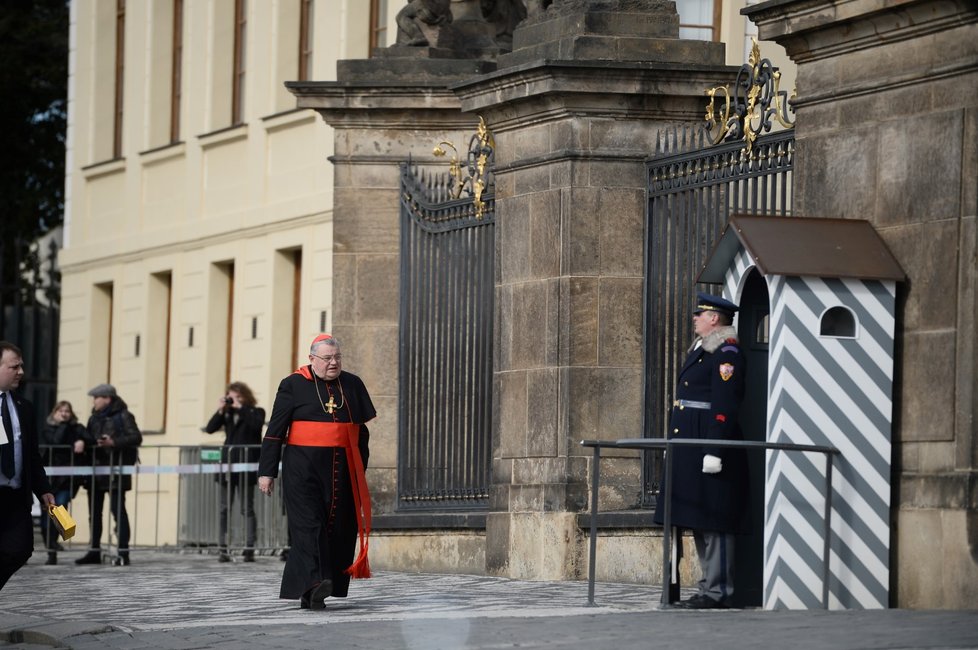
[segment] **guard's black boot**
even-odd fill
[[[243,551],[243,562],[254,562],[255,560],[254,549],[247,549]]]
[[[47,565],[57,565],[57,553],[53,551],[49,551],[47,559],[44,564]]]
[[[101,554],[99,550],[91,550],[83,556],[75,560],[75,564],[81,565],[88,564],[101,564]]]

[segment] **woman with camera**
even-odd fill
[[[265,418],[264,410],[256,406],[256,401],[250,388],[244,382],[232,382],[219,400],[219,407],[203,430],[208,433],[214,433],[223,427],[226,436],[221,456],[221,463],[257,463],[260,454],[261,436]],[[242,555],[245,562],[253,562],[257,531],[257,522],[254,507],[254,488],[257,482],[257,473],[252,471],[245,472],[233,471],[229,468],[215,477],[220,483],[219,562],[229,562],[228,535],[230,515],[236,492],[241,496],[239,503],[246,520],[246,547]]]
[[[91,458],[84,453],[85,427],[79,422],[70,402],[62,400],[55,405],[45,422],[41,435],[42,454],[46,467],[65,466],[84,467],[91,464]],[[49,476],[55,499],[55,504],[67,506],[83,484],[90,490],[90,485],[77,476]],[[46,565],[57,565],[57,552],[64,550],[58,541],[58,532],[51,523],[49,517],[43,515],[40,519],[42,534],[48,553]]]

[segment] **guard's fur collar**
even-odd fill
[[[723,343],[733,339],[733,342],[740,342],[735,328],[731,326],[723,326],[711,332],[706,336],[702,338],[702,348],[709,353],[715,352]]]

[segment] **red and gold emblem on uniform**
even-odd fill
[[[731,363],[722,363],[719,367],[719,373],[723,381],[727,381],[733,376],[734,372],[734,365]]]

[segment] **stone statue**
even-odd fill
[[[499,47],[505,50],[512,50],[513,31],[518,23],[526,18],[527,12],[522,0],[480,0],[482,14],[486,21],[494,25],[495,40]]]
[[[423,46],[434,44],[435,28],[452,22],[452,13],[450,9],[450,0],[409,0],[406,6],[399,11],[396,17],[396,23],[398,27],[396,45]]]
[[[552,4],[554,0],[526,0],[527,4],[526,12],[528,16],[535,16],[542,13]]]

